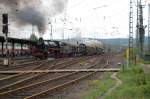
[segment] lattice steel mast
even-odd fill
[[[129,64],[132,64],[134,59],[133,54],[133,46],[134,42],[133,37],[133,0],[130,0],[130,7],[129,20],[129,46],[128,44],[129,48]]]
[[[142,0],[138,1],[140,0],[137,0],[137,34],[136,32],[137,37],[136,35],[137,39],[136,41],[137,47],[137,53],[138,57],[142,58],[144,55],[143,51],[144,53],[144,41],[145,29],[143,25],[143,7],[141,1]]]
[[[148,4],[149,9],[148,7],[149,10],[148,11],[148,52],[150,55],[150,4]]]

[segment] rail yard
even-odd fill
[[[3,49],[3,43],[2,46],[0,74],[0,98],[9,99],[36,99],[51,98],[51,94],[55,96],[59,90],[63,89],[61,88],[66,88],[91,77],[93,77],[100,72],[101,72],[100,76],[102,76],[104,72],[116,72],[120,71],[120,66],[116,64],[119,62],[122,63],[123,61],[123,56],[119,57],[119,61],[114,62],[115,58],[118,56],[112,53],[106,53],[104,47],[102,43],[81,43],[73,44],[69,42],[60,41],[52,40],[44,40],[44,39],[40,37],[37,41],[31,41],[30,43],[32,44],[27,44],[26,50],[24,50],[21,44],[21,49],[16,49],[19,47],[15,46],[15,42],[19,42],[22,44],[30,41],[29,40],[15,39],[9,38],[10,41],[13,41],[12,46],[12,50],[10,47],[7,51],[7,49]]]
[[[14,64],[7,66],[4,67],[0,69],[1,72],[0,77],[0,97],[6,99],[37,99],[50,98],[52,93],[53,95],[58,93],[56,92],[60,90],[62,90],[61,89],[75,84],[81,81],[90,77],[91,76],[93,77],[99,72],[95,69],[101,69],[110,68],[111,66],[110,62],[113,55],[108,54],[104,54],[102,55],[86,56],[74,58],[63,58],[52,60],[37,60],[39,61],[31,60],[26,60],[25,62],[18,64]],[[42,70],[40,71],[49,70],[66,70],[64,69],[70,70],[74,70],[69,72],[38,72],[34,73],[32,72],[24,73],[26,72],[14,73],[2,73],[2,71],[27,71]],[[82,70],[80,69],[82,69],[94,69],[96,70],[94,71],[75,71],[75,70]]]
[[[150,99],[150,69],[149,71],[150,63],[150,0],[71,0],[0,0],[0,99]]]

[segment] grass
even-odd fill
[[[118,74],[118,77],[122,80],[123,84],[114,91],[111,95],[105,97],[107,98],[104,99],[150,99],[150,73],[144,73],[143,69],[139,66],[132,66],[134,67],[130,69],[123,72],[123,71]]]
[[[102,80],[93,80],[89,82],[90,89],[89,89],[85,92],[82,94],[82,99],[96,99],[101,96],[106,92],[107,92],[107,90],[113,86],[114,84],[115,86],[115,81],[111,78],[110,77],[111,73],[107,73],[103,78]]]
[[[150,61],[143,61],[144,64],[150,64]]]
[[[109,95],[104,97],[104,99],[150,99],[150,72],[144,72],[143,68],[139,66],[132,66],[132,68],[129,68],[123,71],[120,71],[117,75],[120,80],[122,80],[122,84],[117,88]],[[115,81],[112,79],[110,77],[111,74],[108,74],[104,76],[103,79],[99,80],[94,80],[90,82],[89,83],[90,88],[85,92],[83,94],[81,99],[98,99],[98,97],[103,96],[111,87],[115,85]]]

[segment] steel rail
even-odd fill
[[[24,66],[29,66],[29,67],[38,65],[39,64],[40,65],[42,63],[48,61],[46,60],[41,60],[43,61],[38,61],[25,63],[21,64],[14,65],[10,66],[12,67],[8,66],[9,67],[1,70],[9,70],[21,68],[26,67]]]
[[[102,72],[117,72],[121,70],[118,68],[108,68],[106,69],[60,69],[46,70],[35,70],[31,71],[33,70],[21,71],[0,71],[0,74],[13,74],[17,73],[22,74],[27,74],[32,73],[36,74],[45,73],[60,73],[69,72],[67,73],[72,72],[77,72],[75,71],[84,72],[95,72],[93,71]]]
[[[76,79],[74,79],[65,83],[61,84],[49,89],[36,94],[34,94],[30,96],[23,98],[26,99],[37,99],[42,96],[44,96],[49,92],[54,91],[54,90],[62,88],[69,85],[77,82],[92,75],[98,72],[96,70],[95,72],[89,73],[80,77]],[[104,68],[108,65],[107,63],[105,66],[104,64]]]
[[[9,87],[16,86],[18,84],[20,84],[24,82],[29,81],[40,76],[42,76],[47,74],[49,73],[43,73],[45,74],[41,74],[33,76],[30,77],[30,76],[26,78],[15,82],[5,86],[1,87],[0,89],[1,93],[3,90],[13,89]],[[21,75],[22,74],[14,76],[12,77],[14,78],[18,76],[19,78],[19,76],[23,76],[25,74]],[[62,65],[63,63],[67,63],[65,62],[60,62],[62,63],[58,63],[58,65]],[[68,67],[70,65],[67,64]],[[66,66],[62,66],[65,67],[66,67]],[[61,68],[63,67],[58,67]],[[79,60],[78,58],[77,60]],[[74,61],[73,59],[72,61]],[[68,61],[66,62],[68,63]],[[69,62],[71,62],[70,60]],[[7,78],[7,80],[8,80],[8,79]],[[10,80],[10,79],[9,78],[9,80]]]
[[[61,76],[57,77],[56,78],[44,81],[33,84],[23,87],[13,90],[6,92],[0,94],[1,95],[5,95],[10,93],[17,92],[24,89],[29,88],[34,86],[34,87],[38,85],[42,84],[55,80],[65,77],[70,76],[74,74],[79,73],[79,71],[75,72],[73,72],[73,73]],[[89,67],[90,68],[91,68],[95,66],[96,66],[96,64]]]
[[[47,74],[45,73],[43,74],[43,73],[42,74],[39,74],[37,76],[34,75],[32,77],[30,73],[23,73],[21,74],[20,73],[12,76],[0,79],[0,82],[2,84],[2,82],[7,82],[8,83],[8,81],[11,81],[18,78],[23,78],[23,76],[26,76],[27,78],[24,79],[21,79],[20,81],[15,82],[5,86],[3,86],[3,88],[7,86],[7,87],[11,85],[18,84],[26,80],[30,80],[33,79],[34,77],[42,76],[42,75]],[[61,64],[60,63],[58,63],[60,65],[62,64],[62,61]],[[33,70],[36,70],[37,68],[34,69]],[[2,87],[0,89],[2,89]],[[30,76],[28,77],[28,76]],[[64,63],[64,62],[63,63]],[[41,65],[40,65],[41,66]],[[53,65],[52,65],[53,66]],[[39,66],[38,66],[39,67]]]

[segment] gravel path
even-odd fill
[[[144,69],[145,74],[146,73],[150,72],[150,64],[143,64],[142,66]]]
[[[117,73],[113,73],[111,76],[112,79],[116,80],[116,85],[110,88],[104,95],[99,98],[100,99],[106,99],[104,97],[109,95],[118,87],[122,84],[122,82],[117,76],[116,77]]]

